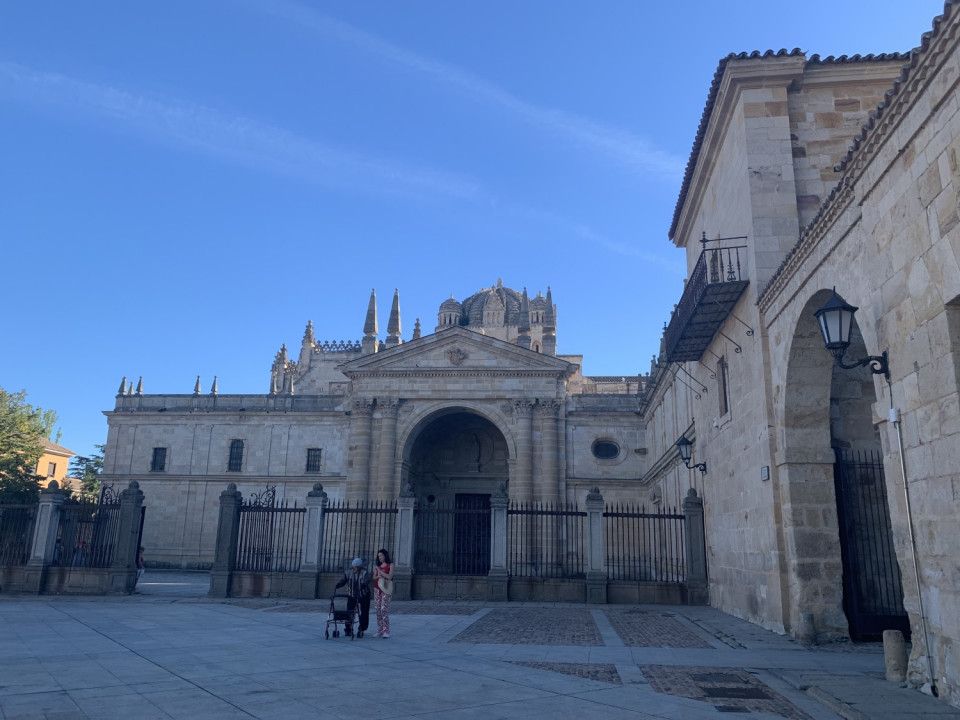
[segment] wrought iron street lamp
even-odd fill
[[[868,356],[848,364],[843,362],[844,354],[849,347],[854,315],[858,308],[846,303],[836,292],[834,287],[832,295],[822,307],[814,313],[819,323],[826,349],[831,352],[837,365],[845,370],[869,365],[872,374],[883,374],[889,383],[890,377],[887,350],[879,356]]]
[[[706,474],[706,463],[702,462],[691,465],[690,462],[692,455],[692,442],[684,436],[681,436],[675,444],[685,465],[689,469],[699,469],[702,474]]]

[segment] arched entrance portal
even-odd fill
[[[792,627],[796,628],[800,612],[813,612],[819,633],[848,632],[853,639],[871,639],[888,629],[910,630],[903,609],[899,570],[893,548],[880,436],[872,418],[877,398],[873,376],[868,368],[842,369],[832,363],[812,313],[830,296],[825,290],[811,297],[799,318],[792,341],[783,399],[784,455],[786,462],[779,473],[785,481],[781,490],[782,520],[791,567],[789,585]],[[868,355],[858,328],[854,328],[848,358],[855,359]]]
[[[872,406],[877,402],[873,375],[867,367],[845,370],[834,365],[831,378],[830,417],[830,438],[835,457],[834,476],[843,571],[843,605],[853,640],[877,640],[886,629],[899,629],[909,638],[909,621],[904,609],[901,577],[894,550],[880,436],[874,423]],[[852,359],[865,358],[868,354],[855,319],[848,356]]]
[[[461,409],[450,409],[431,416],[413,441],[406,465],[406,480],[413,488],[418,501],[415,555],[417,572],[427,574],[486,575],[490,566],[490,498],[508,479],[508,447],[503,435],[493,423],[477,414]]]

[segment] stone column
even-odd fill
[[[396,551],[395,564],[393,577],[394,585],[394,599],[403,600],[408,600],[412,598],[412,579],[413,561],[415,556],[414,515],[417,503],[413,487],[407,484],[397,500]]]
[[[708,605],[708,594],[703,503],[694,488],[689,488],[682,504],[682,508],[685,519],[686,544],[685,549],[687,604]]]
[[[508,548],[507,543],[508,534],[507,515],[507,509],[509,501],[505,486],[502,482],[496,492],[490,497],[491,527],[490,568],[488,574],[488,599],[492,601],[507,601],[509,597],[509,573],[507,563]]]
[[[395,462],[397,417],[399,405],[399,400],[392,398],[379,398],[376,403],[381,413],[377,468],[377,476],[373,492],[373,500],[384,501],[391,499],[397,495],[397,490],[394,485],[396,474]]]
[[[365,501],[369,498],[371,435],[373,401],[366,398],[355,399],[352,405],[350,425],[350,435],[348,451],[347,485],[345,494],[347,500],[356,501]]]
[[[587,538],[586,599],[588,603],[607,603],[607,574],[605,564],[605,541],[603,529],[603,522],[604,500],[597,486],[591,489],[586,498],[587,520]]]
[[[136,586],[137,576],[136,561],[140,531],[141,509],[143,505],[144,493],[140,490],[138,481],[131,481],[126,489],[120,493],[120,518],[116,545],[111,562],[109,584],[110,591],[132,594]]]
[[[296,597],[311,599],[316,598],[321,564],[328,497],[321,483],[315,483],[306,498],[301,560]]]
[[[208,593],[211,597],[230,597],[232,573],[236,556],[242,495],[237,489],[236,484],[231,482],[221,494],[214,563],[210,575],[210,589]]]
[[[511,477],[511,493],[515,500],[522,502],[529,502],[532,498],[532,489],[533,485],[532,474],[532,416],[533,402],[526,399],[514,401],[514,415],[516,423],[516,450],[517,454],[515,466],[516,477]]]
[[[541,422],[542,445],[541,468],[542,483],[540,497],[545,502],[556,503],[560,501],[559,492],[560,481],[559,474],[560,464],[558,454],[557,429],[557,419],[561,401],[553,400],[540,401],[539,407]]]

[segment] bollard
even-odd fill
[[[902,632],[898,630],[884,630],[883,635],[883,646],[886,671],[886,679],[891,682],[902,683],[906,680],[908,658],[904,638]]]
[[[802,645],[812,645],[816,644],[817,634],[813,612],[802,612],[799,614],[798,633],[798,638]]]

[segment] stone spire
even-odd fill
[[[218,395],[218,377],[214,376],[213,382],[211,390],[211,395]]]
[[[136,395],[140,396],[141,395],[143,394],[143,385],[142,376],[140,376],[138,382],[136,389]]]
[[[117,394],[121,396],[126,394],[127,388],[127,378],[125,375],[122,380]]]
[[[556,357],[556,313],[552,298],[551,288],[548,286],[546,298],[547,306],[544,317],[543,326],[543,354]]]
[[[309,369],[311,359],[315,345],[314,329],[311,321],[308,321],[302,341],[302,345],[299,357],[299,363],[300,373],[305,372]]]
[[[399,292],[396,288],[393,299],[387,328],[388,336],[385,343],[387,347],[397,346],[402,342],[400,338],[401,330],[399,299]]]
[[[362,354],[369,354],[377,352],[378,348],[377,336],[378,332],[378,324],[375,289],[372,289],[369,302],[363,331],[364,335],[362,341]]]
[[[526,287],[524,287],[521,298],[520,314],[518,328],[518,336],[516,340],[517,345],[527,349],[531,349],[530,320],[529,299]]]
[[[420,339],[421,335],[420,319],[416,317],[415,325],[412,337],[413,340]]]
[[[194,395],[200,395],[201,391],[201,386],[200,377],[198,374],[196,381],[194,389]]]

